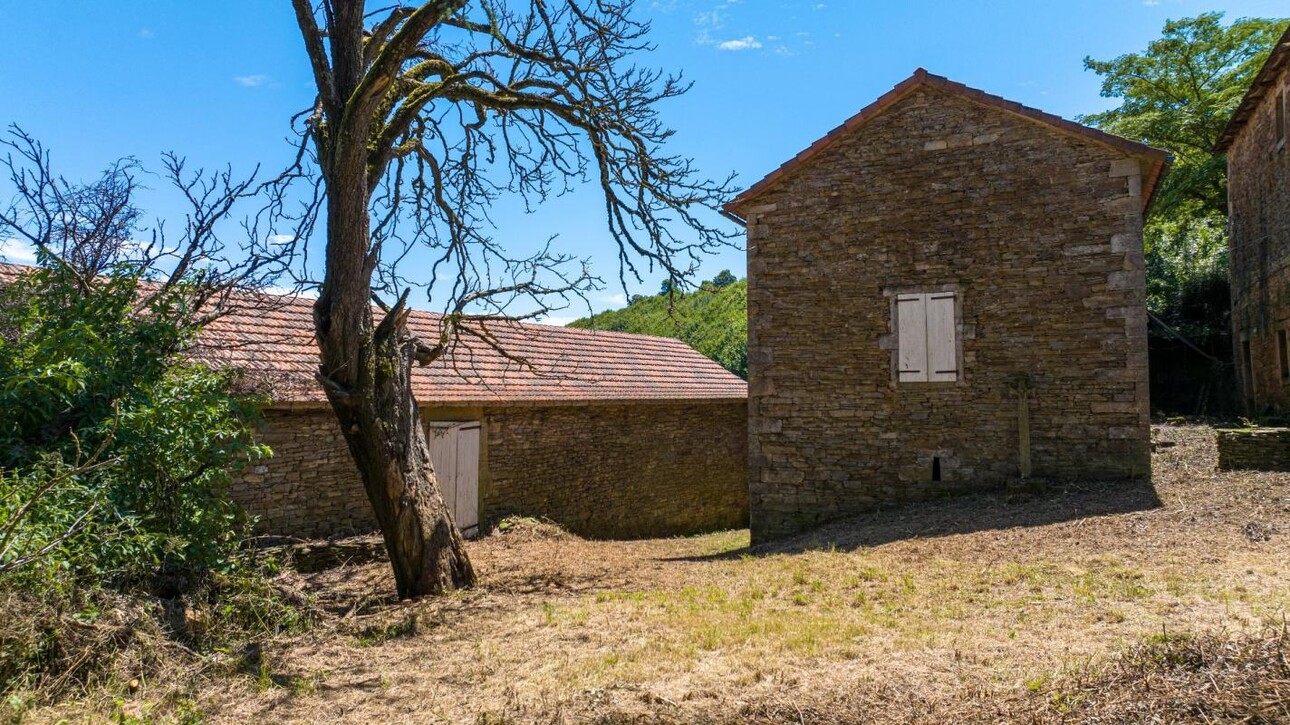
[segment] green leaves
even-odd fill
[[[1126,54],[1105,62],[1086,57],[1085,67],[1103,77],[1101,96],[1122,100],[1116,109],[1080,117],[1081,122],[1170,151],[1175,157],[1173,168],[1161,183],[1153,209],[1156,216],[1169,216],[1179,212],[1202,215],[1226,212],[1226,184],[1223,158],[1214,149],[1230,118],[1288,21],[1283,19],[1241,18],[1224,27],[1221,12],[1166,22],[1161,37],[1151,42],[1144,52]]]
[[[248,426],[258,418],[258,401],[233,395],[237,374],[186,362],[182,354],[197,332],[187,322],[183,286],[146,297],[141,294],[147,281],[129,272],[100,276],[88,290],[71,274],[56,266],[26,275],[0,289],[0,502],[0,532],[11,531],[7,548],[0,552],[0,566],[31,560],[23,575],[36,577],[69,574],[102,582],[128,583],[173,570],[221,569],[230,565],[241,530],[240,513],[223,493],[231,469],[269,453],[249,440]]]
[[[730,271],[724,271],[710,282],[705,282],[694,292],[668,294],[669,286],[665,281],[661,295],[648,297],[633,297],[628,307],[602,313],[570,323],[571,327],[628,332],[680,339],[740,377],[747,378],[747,283],[743,280],[736,281]]]

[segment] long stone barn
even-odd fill
[[[888,503],[1013,482],[1021,477],[1120,480],[1151,475],[1143,233],[1143,216],[1168,160],[1166,153],[919,71],[736,198],[726,210],[747,222],[751,525],[754,541],[782,536]]]
[[[452,352],[430,366],[414,370],[414,388],[430,438],[431,460],[459,527],[469,536],[507,515],[546,517],[581,535],[604,538],[654,537],[742,527],[747,523],[747,415],[745,382],[679,341],[657,337],[516,323],[488,323],[487,329],[505,356],[475,337],[464,336]],[[315,376],[317,365],[309,300],[283,298],[267,309],[224,317],[206,329],[201,339],[205,359],[245,369],[254,384],[268,386],[272,400],[259,435],[275,455],[242,473],[232,484],[231,495],[257,518],[260,530],[275,535],[311,537],[370,531],[376,526],[356,469]],[[411,329],[428,340],[438,340],[441,317],[417,311],[411,318]]]

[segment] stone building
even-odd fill
[[[1232,118],[1217,147],[1227,153],[1229,224],[1229,274],[1231,286],[1233,336],[1237,375],[1248,410],[1253,414],[1290,412],[1290,256],[1290,151],[1287,147],[1290,125],[1290,29],[1286,30]]]
[[[1147,328],[1142,230],[1144,212],[1168,159],[1166,153],[972,89],[921,70],[736,198],[726,210],[746,222],[748,243],[750,475],[751,521],[754,541],[778,537],[884,504],[1013,481],[1026,472],[1044,478],[1124,479],[1150,476]]]
[[[508,514],[547,517],[582,535],[601,537],[665,536],[747,525],[747,419],[745,382],[675,339],[537,325],[493,323],[488,329],[507,357],[476,338],[465,337],[450,355],[414,373],[414,387],[430,437],[431,459],[458,525],[468,534]],[[284,299],[275,308],[221,318],[202,334],[203,357],[216,363],[239,366],[270,391],[273,402],[260,435],[273,449],[273,457],[239,476],[232,488],[233,497],[258,518],[262,531],[279,535],[314,536],[372,530],[375,524],[357,472],[314,374],[318,366],[309,301]],[[415,312],[410,325],[425,339],[438,339],[439,316]]]

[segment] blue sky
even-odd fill
[[[1165,20],[1220,9],[1229,17],[1285,15],[1285,0],[1195,2],[1191,0],[967,1],[747,0],[638,0],[637,13],[651,20],[657,50],[641,63],[683,72],[695,84],[690,94],[663,107],[664,119],[678,131],[671,150],[693,157],[710,176],[735,171],[742,187],[758,179],[920,67],[1068,118],[1114,105],[1098,95],[1099,79],[1081,67],[1086,54],[1101,59],[1141,49],[1158,35]],[[155,167],[160,152],[173,150],[204,166],[231,164],[236,171],[279,168],[289,157],[287,119],[311,102],[311,80],[288,0],[41,2],[0,1],[0,124],[17,123],[50,146],[58,169],[72,178],[87,178],[115,158],[132,155]],[[606,236],[593,189],[551,202],[531,218],[505,208],[497,217],[496,237],[524,249],[558,233],[557,248],[593,259],[593,270],[609,282],[609,288],[590,297],[597,310],[621,304],[615,251]],[[725,267],[743,275],[743,251],[733,248],[706,261],[701,275],[708,279]],[[161,194],[143,201],[152,213],[165,217],[176,211]],[[657,273],[629,292],[655,292],[662,277]],[[10,244],[5,253],[17,261],[24,251]]]

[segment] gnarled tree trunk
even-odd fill
[[[407,311],[402,307],[389,314],[376,327],[369,299],[370,272],[361,254],[335,266],[314,308],[316,333],[321,353],[320,375],[379,524],[395,576],[398,596],[406,599],[472,585],[476,578],[450,511],[437,486],[428,452],[426,435],[411,387],[411,372],[417,343],[406,327]],[[367,223],[366,198],[358,205],[338,194],[330,198],[329,252],[366,248]]]
[[[637,254],[682,279],[698,254],[732,243],[736,233],[704,222],[696,210],[717,211],[732,192],[732,177],[720,183],[700,177],[689,158],[659,153],[672,131],[661,123],[654,106],[689,87],[678,77],[639,67],[629,57],[647,49],[648,24],[631,19],[632,0],[542,0],[421,0],[366,10],[364,0],[291,0],[318,91],[315,106],[305,115],[297,161],[275,184],[277,205],[296,178],[316,182],[308,162],[316,160],[326,197],[327,267],[314,318],[321,359],[319,372],[387,541],[401,596],[412,597],[473,583],[474,575],[432,472],[410,382],[411,365],[443,353],[460,333],[476,335],[493,344],[487,332],[461,323],[511,318],[511,307],[551,311],[547,301],[585,293],[594,281],[585,265],[580,274],[566,267],[574,258],[545,251],[517,258],[488,236],[488,206],[506,190],[532,205],[573,184],[597,177],[604,196],[608,231],[618,248],[621,275],[637,273],[629,258]],[[407,331],[406,293],[394,269],[413,244],[434,250],[428,283],[438,287],[452,323],[439,340],[424,345]],[[378,263],[388,290],[402,287],[405,296],[374,323],[371,294]],[[301,233],[313,231],[318,185],[296,216]]]
[[[332,34],[334,91],[324,88],[324,98],[345,99],[344,110],[333,110],[333,122],[315,132],[315,141],[327,191],[326,277],[314,309],[315,332],[320,351],[319,376],[339,422],[385,540],[400,598],[412,598],[472,585],[476,579],[461,538],[435,480],[417,404],[411,386],[411,370],[417,343],[406,326],[408,311],[402,300],[376,324],[373,317],[371,280],[377,256],[371,241],[370,197],[372,168],[368,152],[372,123],[357,90],[364,77],[362,1],[346,0],[335,4]]]

